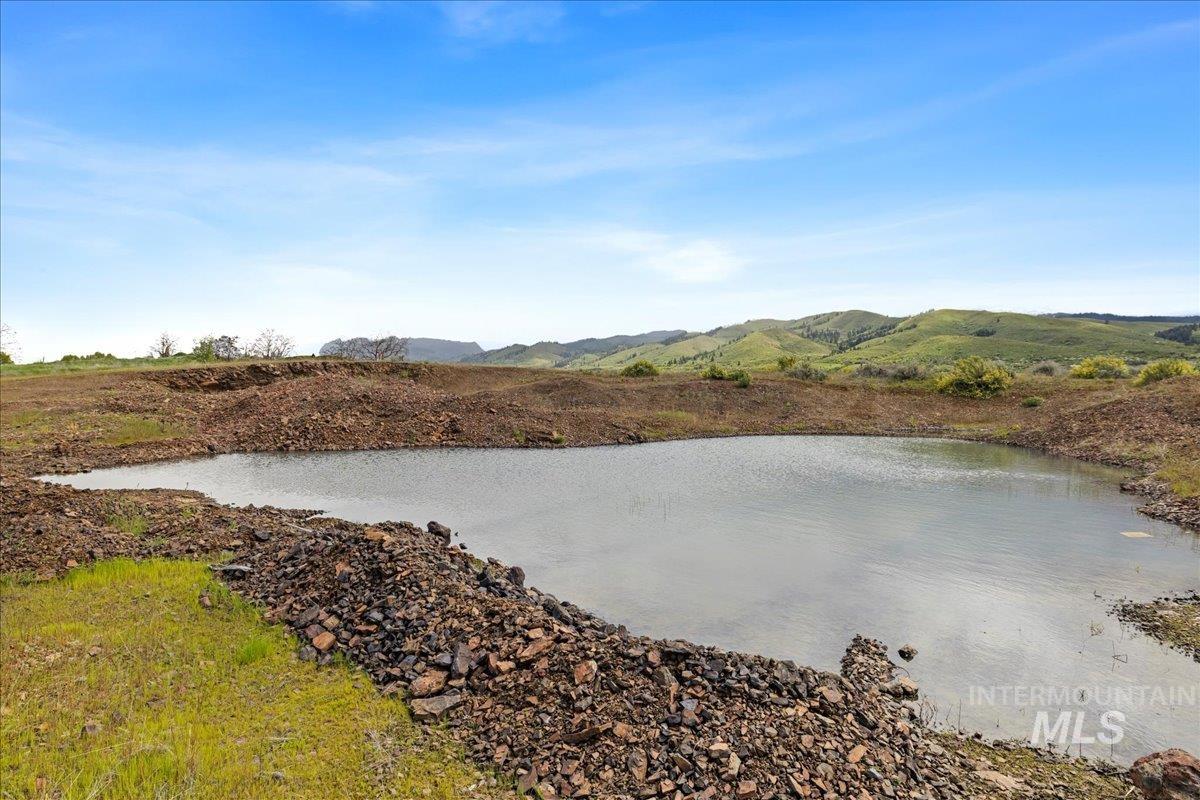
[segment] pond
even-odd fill
[[[893,649],[910,642],[920,653],[907,667],[937,720],[995,737],[1029,738],[1043,710],[1052,725],[1067,710],[1085,739],[1106,732],[1099,715],[1113,709],[1124,715],[1120,742],[1077,742],[1076,750],[1124,761],[1170,745],[1200,751],[1199,664],[1121,626],[1107,611],[1116,597],[1146,599],[1200,585],[1200,537],[1135,513],[1136,500],[1117,491],[1121,472],[1002,446],[924,439],[766,436],[573,449],[415,449],[375,452],[229,455],[50,478],[84,488],[192,488],[228,503],[317,509],[353,521],[437,520],[453,528],[474,553],[524,567],[529,583],[640,633],[752,651],[836,671],[842,652],[855,632],[881,639]]]

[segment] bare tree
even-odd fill
[[[372,360],[381,361],[400,361],[406,359],[408,347],[408,340],[391,335],[385,336],[381,335],[368,340],[368,350]]]
[[[291,354],[295,344],[291,338],[277,332],[273,329],[264,329],[259,334],[247,349],[248,354],[259,358],[274,359],[283,358]]]
[[[177,340],[168,333],[163,331],[155,342],[151,347],[150,353],[152,357],[157,357],[162,358],[171,356],[175,354],[177,345]]]

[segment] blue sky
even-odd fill
[[[935,307],[1195,314],[1200,306],[1200,3],[920,4],[447,3],[71,4],[5,2],[0,9],[0,314],[17,333],[23,360],[98,349],[136,355],[164,328],[186,342],[209,332],[247,335],[267,326],[291,333],[305,352],[331,337],[383,333],[474,339],[488,345],[671,328],[703,329],[752,317],[789,317],[857,306],[901,315]]]

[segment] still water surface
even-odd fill
[[[331,515],[362,522],[405,519],[423,524],[432,518],[451,526],[474,553],[523,566],[532,584],[642,633],[752,651],[832,670],[855,632],[919,649],[908,668],[941,720],[995,736],[1029,738],[1039,710],[1084,712],[1083,735],[1100,733],[1099,713],[1113,708],[1127,715],[1122,742],[1082,748],[1123,762],[1168,745],[1200,752],[1199,665],[1121,626],[1106,610],[1115,597],[1147,598],[1200,586],[1200,537],[1135,513],[1135,500],[1118,492],[1120,472],[1001,446],[935,440],[813,436],[731,438],[578,449],[416,449],[381,452],[237,455],[106,470],[55,479],[85,488],[192,488],[227,503],[322,509]],[[1071,705],[1014,703],[1007,686],[1027,693],[1088,690],[1093,696]],[[1143,686],[1177,694],[1139,699]],[[992,690],[993,704],[974,686]]]

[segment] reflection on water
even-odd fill
[[[452,526],[475,553],[523,566],[531,583],[642,633],[764,653],[833,670],[853,633],[916,646],[920,654],[908,668],[944,720],[996,736],[1028,737],[1040,707],[997,701],[977,687],[1122,687],[1130,697],[1142,686],[1196,688],[1200,665],[1122,628],[1106,611],[1113,597],[1147,598],[1200,585],[1196,536],[1136,514],[1133,501],[1117,492],[1118,472],[1005,447],[935,440],[840,437],[747,437],[616,447],[552,450],[407,450],[383,452],[236,455],[102,471],[62,479],[77,486],[99,488],[166,487],[198,489],[224,502],[313,508],[356,521],[436,519]],[[1125,739],[1114,747],[1082,748],[1124,760],[1168,745],[1200,750],[1200,718],[1195,704],[1110,698],[1126,714]],[[1089,713],[1084,732],[1099,732],[1098,715],[1109,707],[1089,700],[1069,710]],[[1123,537],[1125,530],[1151,533],[1149,538]]]

